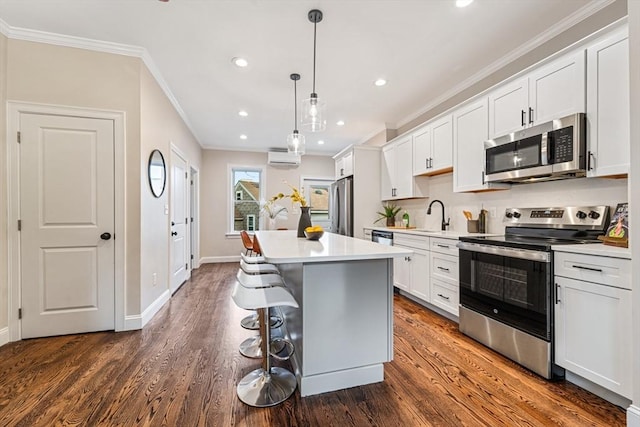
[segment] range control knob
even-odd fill
[[[515,218],[519,218],[521,217],[521,213],[520,213],[516,211],[513,213],[513,217]]]
[[[513,213],[508,211],[505,214],[505,215],[507,218],[511,218],[513,217]]]
[[[578,211],[576,214],[576,217],[580,219],[584,219],[588,216],[587,215],[586,213],[582,211]]]
[[[600,216],[601,215],[597,212],[592,210],[592,211],[589,212],[588,217],[595,220],[599,218]]]

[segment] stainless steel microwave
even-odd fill
[[[582,177],[586,175],[586,118],[584,113],[579,113],[528,128],[494,139],[485,141],[485,182],[531,182],[567,178]]]

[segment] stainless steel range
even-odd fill
[[[546,378],[562,377],[565,371],[553,363],[554,345],[554,333],[553,304],[554,298],[552,245],[587,243],[597,243],[597,236],[603,234],[609,222],[609,206],[589,206],[585,207],[539,208],[514,208],[506,209],[503,220],[506,226],[505,235],[498,237],[460,237],[459,248],[460,305],[459,324],[460,331]]]

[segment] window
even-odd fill
[[[304,178],[303,181],[304,191],[309,203],[311,207],[310,212],[311,220],[314,225],[320,225],[328,229],[330,225],[330,214],[329,209],[331,202],[330,198],[331,196],[330,191],[332,180],[324,179],[316,179]]]
[[[231,167],[231,212],[230,233],[238,232],[242,230],[253,231],[259,230],[260,204],[260,200],[264,199],[263,191],[264,191],[263,181],[264,175],[262,168],[250,167]]]
[[[255,231],[256,221],[256,216],[253,214],[248,214],[246,220],[247,227],[246,230],[249,231]]]

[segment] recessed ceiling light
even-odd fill
[[[240,139],[245,140],[247,139],[247,135],[243,134],[241,134],[240,137]]]
[[[239,116],[243,117],[247,117],[248,115],[247,111],[243,110],[240,110],[238,113]]]
[[[335,123],[339,126],[342,126],[346,123],[342,120],[340,120]]]
[[[461,8],[465,7],[469,5],[474,1],[472,0],[456,0],[456,6],[460,8]]]
[[[325,143],[324,140],[318,140],[318,142],[316,142],[320,145],[323,145]]]
[[[377,86],[383,86],[387,84],[387,81],[385,79],[381,78],[379,78],[373,83]]]
[[[232,63],[237,66],[240,67],[246,67],[248,66],[248,62],[246,59],[238,57],[234,57],[232,60]]]

